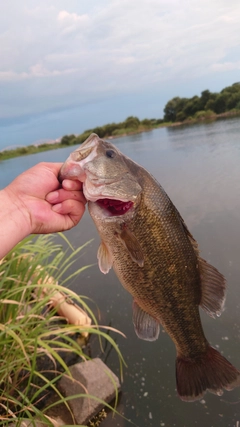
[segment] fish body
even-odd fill
[[[113,267],[121,283],[133,297],[133,321],[136,333],[141,339],[152,341],[158,339],[161,324],[175,343],[177,353],[176,368],[176,377],[178,393],[182,400],[191,401],[201,398],[206,390],[221,395],[224,389],[230,390],[240,384],[240,372],[215,350],[209,344],[203,332],[199,311],[199,305],[211,316],[220,315],[224,307],[226,283],[222,274],[200,257],[197,244],[187,228],[181,216],[159,183],[142,167],[125,156],[113,144],[102,140],[93,133],[76,151],[72,153],[63,166],[60,173],[60,179],[80,179],[83,183],[83,191],[88,203],[89,212],[96,226],[101,239],[98,256],[100,270],[105,274]]]

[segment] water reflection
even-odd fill
[[[161,129],[142,134],[117,139],[113,141],[125,154],[148,169],[161,183],[181,213],[200,246],[202,256],[218,268],[227,278],[229,284],[225,311],[219,319],[213,320],[203,313],[202,320],[206,335],[211,344],[219,349],[236,367],[240,368],[240,325],[239,318],[240,296],[239,284],[240,280],[240,172],[239,164],[240,156],[240,119],[229,120],[181,128]],[[112,334],[123,354],[128,366],[124,370],[123,390],[118,410],[139,427],[173,426],[182,427],[203,426],[236,427],[240,421],[240,388],[225,394],[220,398],[208,393],[201,402],[191,403],[181,402],[176,395],[175,384],[175,348],[167,334],[161,331],[159,339],[153,343],[141,341],[136,337],[132,323],[132,298],[123,288],[112,271],[106,276],[101,274],[98,268],[96,257],[99,239],[88,214],[86,212],[80,226],[65,233],[75,247],[93,238],[94,239],[79,257],[79,265],[94,264],[71,283],[71,287],[82,295],[86,295],[93,300],[92,307],[101,324],[109,324],[125,333],[126,339],[116,334]],[[73,148],[68,148],[16,159],[0,163],[0,187],[4,186],[20,172],[40,161],[64,161]],[[96,340],[93,339],[92,348],[93,355],[107,357],[107,363],[115,372],[119,373],[119,366],[116,354],[107,350],[103,356]],[[103,427],[126,427],[132,424],[117,416],[102,422]]]

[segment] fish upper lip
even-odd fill
[[[120,181],[122,177],[123,176],[115,177],[111,177],[105,178],[97,175],[92,172],[84,170],[85,174],[86,174],[87,178],[90,182],[94,182],[94,185],[98,186],[101,185],[105,184],[109,184]]]
[[[84,195],[89,202],[94,203],[98,202],[100,200],[106,199],[113,200],[117,200],[124,203],[125,202],[130,202],[130,201],[134,203],[135,202],[135,198],[133,201],[133,198],[129,197],[123,198],[125,197],[120,197],[104,194],[105,195],[100,194],[96,196],[94,195],[92,198],[90,194],[86,194],[83,188],[83,191]]]
[[[99,186],[105,184],[110,184],[118,181],[114,180],[116,179],[110,178],[100,178],[90,177],[89,181],[93,183],[94,183],[95,186]]]
[[[86,171],[83,167],[84,172],[86,176],[86,180],[90,181],[89,182],[94,184],[94,186],[98,187],[105,184],[110,185],[108,184],[116,183],[120,182],[122,178],[122,174],[118,175],[120,176],[106,177],[102,177],[93,173],[88,170]]]
[[[91,194],[91,189],[92,188],[88,189],[85,182],[83,185],[83,191],[85,198],[89,201],[94,203],[98,201],[98,200],[107,199],[114,200],[118,200],[122,202],[126,202],[130,201],[134,202],[136,201],[136,197],[126,196],[126,197],[119,195],[107,194],[106,192],[104,195],[104,188],[103,191],[99,191],[99,194]],[[99,188],[103,186],[106,183],[104,182],[101,184],[100,182],[97,186],[94,182],[94,186]]]

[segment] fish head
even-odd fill
[[[105,212],[106,216],[117,216],[122,215],[131,209],[137,202],[142,189],[128,162],[129,159],[125,156],[112,144],[99,138],[97,134],[91,134],[87,140],[78,148],[72,152],[60,170],[59,178],[60,182],[65,179],[78,180],[83,182],[83,192],[88,202],[96,203]]]

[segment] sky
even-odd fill
[[[239,34],[240,0],[59,0],[9,0],[0,4],[0,149],[30,144],[60,137],[66,134],[78,134],[87,129],[113,122],[119,122],[131,115],[141,118],[162,118],[164,106],[173,96],[188,97],[201,94],[206,88],[215,93],[240,80],[240,38]]]

